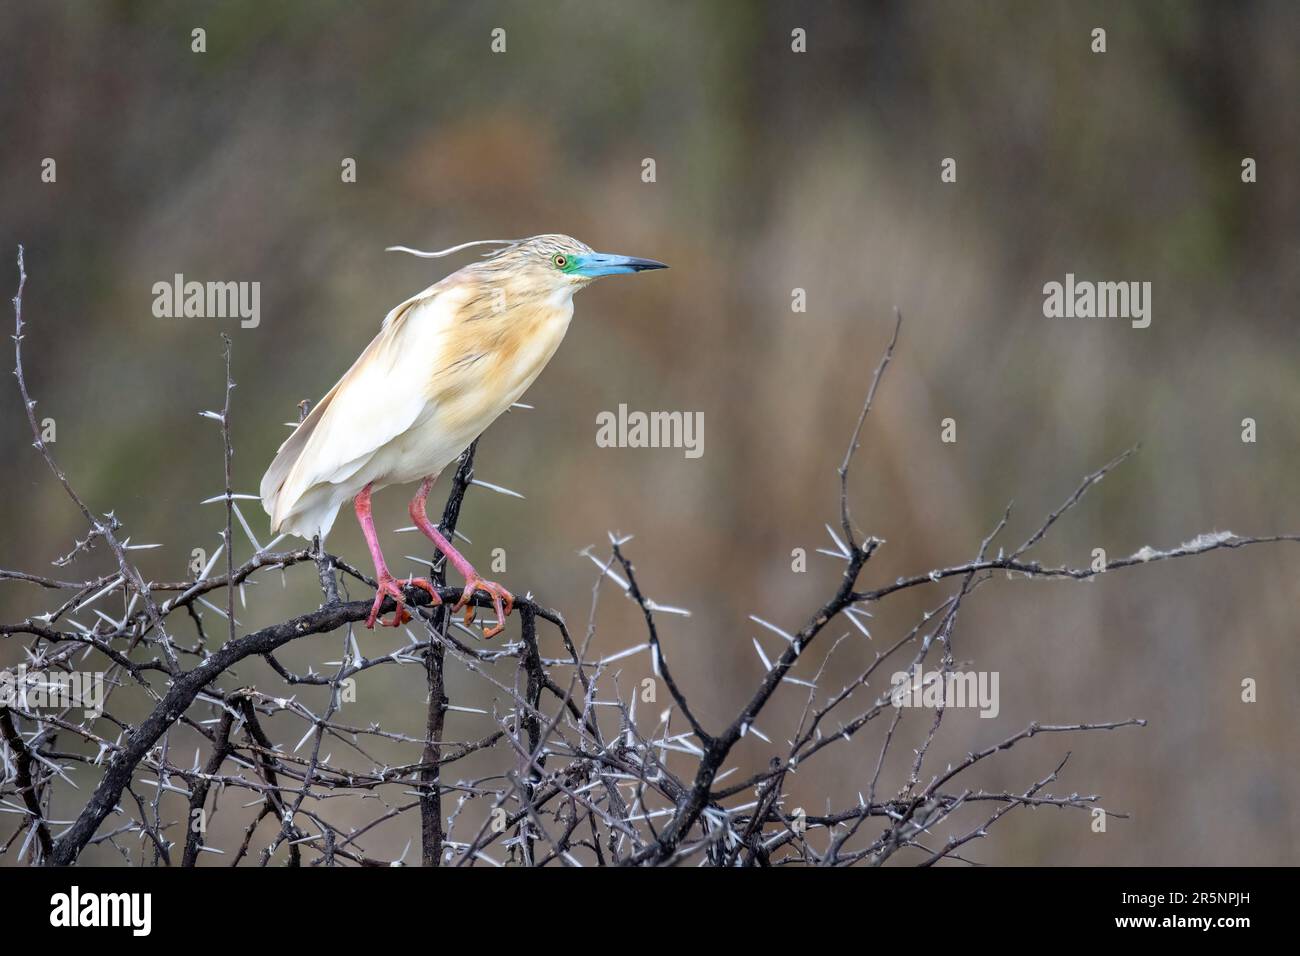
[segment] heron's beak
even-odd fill
[[[578,257],[578,265],[574,272],[583,276],[593,278],[611,275],[636,273],[642,271],[669,268],[666,264],[655,260],[612,254],[592,253]]]

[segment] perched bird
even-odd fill
[[[261,481],[260,494],[274,533],[287,532],[309,538],[327,535],[342,504],[351,498],[375,565],[378,591],[365,625],[372,629],[386,594],[395,598],[396,610],[391,621],[381,623],[395,627],[412,619],[404,607],[403,583],[393,577],[381,552],[371,512],[371,493],[388,485],[421,482],[408,508],[413,521],[467,581],[455,611],[465,606],[467,624],[473,615],[472,596],[478,590],[491,596],[497,619],[487,638],[501,632],[514,600],[502,585],[485,580],[426,516],[426,498],[439,473],[527,390],[554,354],[569,327],[575,293],[598,277],[667,268],[658,261],[596,252],[573,237],[551,234],[517,241],[468,243],[424,256],[437,257],[477,244],[502,247],[453,273],[389,311],[377,336],[280,448]],[[404,584],[426,590],[437,605],[440,597],[427,579],[411,578]]]

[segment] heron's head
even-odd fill
[[[568,289],[576,290],[603,276],[631,274],[643,271],[668,268],[663,262],[618,254],[596,252],[579,240],[561,234],[548,234],[530,238],[508,247],[487,260],[493,270],[500,269],[513,273],[515,277],[561,290]]]

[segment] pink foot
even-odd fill
[[[513,595],[500,584],[483,580],[471,567],[467,576],[466,584],[461,597],[453,608],[453,612],[465,609],[464,623],[468,625],[474,620],[475,607],[471,602],[476,591],[481,590],[492,597],[497,623],[482,634],[485,639],[494,637],[504,630],[506,619],[513,607]]]
[[[434,606],[441,604],[441,599],[437,591],[430,582],[422,578],[413,578],[403,583],[389,575],[381,575],[378,584],[376,598],[366,621],[366,627],[372,630],[378,618],[380,626],[397,627],[410,621],[412,617],[406,609],[403,586],[422,588],[430,594]],[[379,618],[380,608],[386,596],[392,596],[397,606],[392,619],[388,621]]]

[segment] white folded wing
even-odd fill
[[[366,466],[391,442],[431,412],[429,381],[431,349],[435,349],[440,330],[453,318],[451,304],[436,285],[396,307],[385,320],[381,331],[347,372],[282,445],[262,480],[260,490],[264,508],[272,518],[272,532],[284,531],[308,537],[327,534],[342,503],[356,495],[375,475],[368,474]]]

